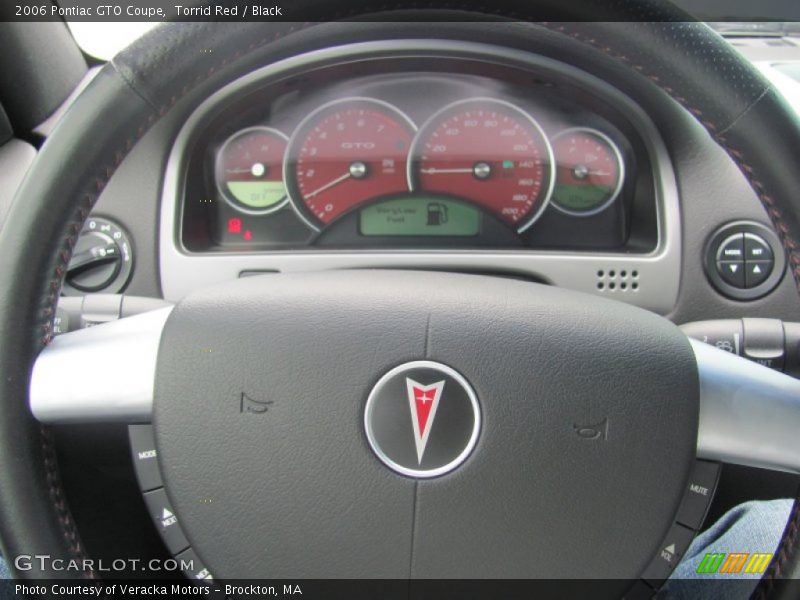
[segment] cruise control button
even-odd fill
[[[717,483],[720,467],[718,463],[698,460],[695,464],[686,489],[678,514],[677,521],[684,525],[696,530],[701,527]]]
[[[213,581],[213,577],[206,566],[202,562],[192,548],[189,548],[174,557],[183,569],[184,574],[190,579],[205,582],[211,584]]]
[[[164,542],[168,549],[173,555],[187,548],[189,545],[188,541],[180,527],[176,516],[163,488],[144,493],[144,498],[151,516]]]
[[[740,261],[744,260],[744,234],[740,233],[732,235],[724,240],[720,245],[717,255],[717,260],[722,261]]]
[[[656,587],[660,586],[667,578],[680,561],[695,535],[694,531],[679,524],[675,524],[670,530],[655,557],[646,569],[642,578]]]
[[[745,276],[745,286],[748,288],[756,287],[765,281],[772,271],[773,267],[773,260],[768,260],[766,261],[749,261],[746,263]]]
[[[157,453],[152,425],[147,424],[129,426],[129,435],[134,466],[141,490],[145,492],[162,486],[162,481],[157,460]]]
[[[746,233],[744,239],[745,260],[749,261],[754,261],[773,260],[773,251],[763,238],[751,233]]]
[[[745,266],[743,261],[719,261],[717,264],[717,269],[721,278],[727,283],[738,288],[745,288]]]

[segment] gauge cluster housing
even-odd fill
[[[181,245],[188,252],[250,252],[312,248],[535,248],[650,252],[658,245],[656,189],[651,158],[640,134],[619,105],[559,74],[461,57],[392,56],[320,66],[240,92],[211,116],[189,150],[188,173],[182,193]]]
[[[539,55],[471,42],[432,40],[396,40],[351,44],[312,52],[262,67],[224,87],[193,110],[176,137],[167,164],[161,204],[160,254],[162,287],[166,296],[178,298],[194,288],[252,273],[337,268],[419,268],[507,274],[617,298],[665,314],[677,299],[680,263],[680,233],[677,189],[670,160],[655,126],[637,104],[614,87],[574,67]],[[248,132],[261,132],[270,154],[247,156],[247,144],[226,154]],[[375,128],[388,116],[406,130],[388,144]],[[605,286],[605,273],[636,273],[636,285]],[[234,187],[256,189],[254,204],[231,196]],[[451,136],[439,157],[435,135]],[[389,161],[395,169],[391,181],[379,172]],[[322,135],[335,136],[337,144],[322,144]],[[369,136],[358,137],[359,117]]]

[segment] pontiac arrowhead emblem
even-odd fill
[[[421,464],[422,460],[445,384],[444,380],[428,385],[423,385],[407,377],[406,384],[409,404],[412,416],[412,420],[418,463]]]
[[[379,460],[396,472],[410,477],[427,478],[443,475],[458,467],[469,457],[477,442],[481,425],[481,415],[477,396],[466,378],[451,367],[434,361],[418,360],[398,365],[387,372],[377,381],[367,399],[364,415],[364,424],[367,441]]]

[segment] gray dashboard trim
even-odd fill
[[[653,122],[635,102],[605,82],[572,66],[529,53],[478,43],[423,39],[385,42],[368,42],[329,48],[286,59],[252,72],[223,87],[198,106],[188,118],[175,139],[167,164],[162,195],[159,239],[161,286],[166,300],[177,301],[190,292],[205,286],[235,279],[244,271],[306,271],[353,268],[410,268],[486,272],[530,277],[564,288],[607,296],[663,314],[673,311],[678,298],[681,262],[680,208],[677,186],[667,150]],[[326,67],[347,62],[399,57],[459,58],[549,71],[568,77],[601,94],[623,111],[638,130],[653,161],[657,209],[658,244],[655,250],[649,254],[601,253],[525,250],[519,251],[497,250],[422,251],[392,250],[345,251],[329,250],[275,251],[252,253],[189,253],[181,244],[177,226],[181,221],[179,202],[187,169],[188,153],[203,125],[236,94],[299,71]],[[637,275],[630,285],[598,285],[623,272]]]

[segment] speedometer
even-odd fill
[[[532,117],[511,103],[491,98],[480,98],[455,102],[438,112],[423,126],[414,142],[409,170],[409,183],[415,191],[433,192],[471,201],[484,207],[520,232],[530,227],[542,213],[552,192],[555,176],[552,150],[542,129]]]
[[[416,129],[412,121],[396,107],[376,99],[360,98],[347,98],[324,105],[306,118],[298,127],[290,142],[284,166],[290,197],[298,213],[312,228],[319,229],[359,204],[377,198],[407,192],[406,163],[409,148]]]

